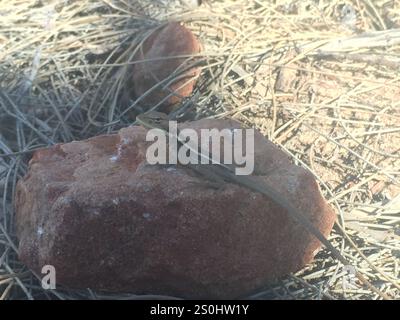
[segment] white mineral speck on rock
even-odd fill
[[[37,233],[39,236],[43,235],[44,231],[42,227],[38,227],[37,232]]]
[[[122,150],[123,146],[129,143],[130,142],[129,139],[125,138],[123,139],[122,139],[121,143],[118,144],[117,151],[117,155],[111,158],[111,159],[115,157],[116,159],[115,161],[119,159],[120,158],[122,154]]]
[[[147,213],[143,213],[143,217],[147,220],[150,220],[151,216],[151,214],[146,212]]]
[[[128,138],[123,138],[121,142],[122,146],[123,145],[129,144],[132,140]]]
[[[112,162],[116,162],[117,161],[119,157],[117,155],[113,155],[115,156],[110,157],[110,159]]]
[[[59,198],[59,201],[64,204],[69,204],[71,202],[71,198],[68,196],[63,196]]]

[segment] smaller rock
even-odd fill
[[[145,94],[139,103],[147,108],[154,106],[162,101],[162,111],[169,112],[173,109],[173,105],[181,102],[183,98],[190,96],[196,83],[196,78],[200,73],[200,67],[191,67],[196,61],[188,56],[198,54],[201,50],[201,46],[199,42],[190,30],[176,22],[171,22],[161,29],[155,31],[144,43],[141,52],[136,56],[135,60],[139,61],[148,60],[148,62],[143,62],[135,64],[133,68],[132,85],[135,100]],[[170,58],[168,57],[181,56],[180,58]]]

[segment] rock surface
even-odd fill
[[[155,31],[144,41],[141,52],[138,53],[134,60],[140,61],[149,60],[148,62],[141,62],[134,65],[132,73],[132,84],[135,98],[145,95],[139,103],[147,108],[154,106],[163,101],[161,111],[170,112],[175,104],[181,102],[183,98],[190,96],[192,92],[200,71],[200,67],[194,67],[195,60],[189,56],[197,54],[201,51],[201,45],[190,30],[176,22],[171,22],[164,27]],[[170,58],[175,56],[187,56],[179,58]]]
[[[213,184],[194,174],[189,168],[148,165],[145,159],[146,148],[151,142],[145,142],[146,129],[138,126],[121,129],[119,134],[98,136],[84,141],[62,144],[36,152],[31,160],[28,174],[18,182],[16,194],[16,221],[20,258],[27,266],[38,272],[47,264],[55,265],[58,283],[73,288],[88,288],[142,294],[163,294],[188,298],[238,298],[253,292],[279,277],[298,270],[312,260],[320,245],[314,238],[288,216],[285,211],[268,198],[233,184]],[[257,179],[261,179],[272,185],[297,207],[307,214],[313,223],[327,236],[330,232],[336,215],[322,197],[311,173],[292,164],[286,155],[257,132],[255,142]],[[229,120],[201,120],[183,125],[195,128],[240,128],[239,123]]]

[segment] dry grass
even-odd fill
[[[160,1],[97,0],[65,1],[46,1],[0,0],[0,154],[9,154],[61,142],[84,139],[98,134],[112,132],[133,122],[135,114],[141,111],[140,99],[124,105],[121,100],[134,53],[150,32],[168,20],[182,21],[199,37],[205,49],[200,56],[202,73],[193,96],[182,105],[181,113],[196,111],[199,117],[232,117],[247,125],[255,127],[290,154],[296,162],[310,169],[314,174],[325,196],[338,212],[338,223],[329,240],[379,289],[395,299],[400,298],[400,152],[400,72],[400,5],[399,1],[375,0],[332,1],[328,0],[236,1],[209,1],[193,12],[177,6],[167,11]],[[17,241],[14,234],[13,211],[13,197],[16,181],[26,173],[28,157],[24,153],[11,156],[0,156],[0,299],[42,299],[103,298],[130,299],[147,298],[128,294],[107,296],[89,291],[43,291],[38,280],[17,260]],[[261,299],[379,299],[376,294],[354,282],[349,271],[322,250],[313,264],[252,296]],[[350,12],[343,17],[340,13],[350,6]],[[353,18],[351,7],[357,14]]]

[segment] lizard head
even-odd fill
[[[168,124],[168,117],[166,114],[159,112],[155,111],[151,111],[146,113],[138,115],[136,119],[139,123],[149,128],[162,127],[166,124]]]

